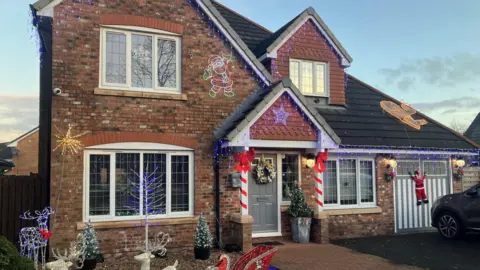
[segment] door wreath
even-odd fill
[[[259,162],[255,168],[253,172],[254,177],[258,185],[259,184],[266,184],[270,183],[274,181],[276,177],[276,170],[275,166],[268,161],[267,162],[262,154],[262,157]]]

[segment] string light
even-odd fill
[[[80,140],[76,139],[86,134],[88,132],[84,132],[80,134],[76,135],[72,135],[72,126],[70,123],[66,134],[63,134],[55,125],[55,127],[59,133],[54,136],[57,138],[57,145],[54,149],[53,151],[55,151],[60,148],[62,150],[61,152],[62,156],[66,154],[64,153],[76,154],[83,146]]]

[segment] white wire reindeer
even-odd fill
[[[41,265],[42,269],[45,269],[45,263],[46,249],[48,242],[49,237],[52,235],[48,228],[48,220],[50,215],[56,213],[50,207],[46,207],[43,211],[35,210],[35,215],[31,215],[30,211],[26,211],[20,218],[26,220],[36,220],[38,225],[35,227],[26,227],[21,229],[19,235],[20,245],[21,251],[21,255],[28,258],[33,259],[36,268],[38,265],[38,257],[40,252],[41,260]]]
[[[52,253],[53,257],[57,259],[56,261],[48,263],[46,265],[48,269],[59,270],[68,270],[70,266],[75,264],[77,269],[83,268],[83,264],[85,259],[86,253],[87,244],[83,238],[82,234],[79,234],[76,241],[72,242],[68,250],[64,250],[63,254],[58,250],[52,249]]]
[[[158,252],[162,256],[166,254],[167,250],[165,247],[172,240],[169,235],[162,232],[157,234],[153,243],[149,243],[148,237],[149,227],[149,216],[157,214],[164,210],[164,205],[159,205],[159,203],[163,203],[165,196],[161,191],[163,187],[162,181],[158,181],[165,175],[163,173],[158,176],[156,174],[160,166],[157,166],[151,174],[144,173],[143,182],[141,183],[137,183],[129,179],[128,178],[128,183],[134,188],[134,192],[130,192],[130,196],[140,203],[142,207],[142,211],[139,211],[140,207],[125,206],[128,208],[138,213],[139,212],[145,214],[145,247],[140,249],[143,253],[139,255],[135,256],[135,260],[142,262],[141,270],[150,270],[150,265],[151,259],[155,256],[151,253]],[[140,175],[132,169],[132,171],[138,179],[140,179]],[[155,210],[151,209],[155,206]]]

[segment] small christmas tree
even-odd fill
[[[313,211],[308,205],[305,199],[305,197],[303,193],[299,184],[295,182],[294,188],[291,189],[290,194],[291,203],[287,211],[287,213],[290,217],[297,218],[311,218],[313,215]]]
[[[201,214],[198,221],[194,238],[195,240],[195,247],[198,248],[211,248],[212,244],[212,238],[211,234],[209,230],[208,224],[206,220],[203,215],[204,214]]]
[[[91,223],[89,221],[87,224],[86,222],[86,227],[82,233],[86,246],[85,254],[85,258],[88,260],[96,259],[99,254],[99,244],[96,236],[96,232]]]

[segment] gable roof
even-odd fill
[[[212,1],[213,6],[217,9],[220,14],[229,24],[235,31],[248,47],[252,51],[263,41],[267,38],[271,36],[272,32],[269,30],[251,20],[229,8],[220,3],[216,1]]]
[[[307,105],[307,101],[304,96],[294,85],[289,78],[285,78],[266,89],[259,89],[250,94],[244,102],[237,107],[234,111],[214,132],[214,140],[219,140],[225,137],[230,141],[252,122],[257,115],[269,102],[273,100],[275,96],[286,88],[294,95],[313,117],[316,122],[320,125],[336,144],[340,144],[341,141],[334,131],[320,114],[314,110],[311,110]]]
[[[18,142],[28,136],[38,131],[39,129],[38,125],[37,127],[36,127],[21,135],[9,143],[8,142],[7,147],[17,147]]]
[[[474,141],[478,144],[480,145],[480,111],[478,114],[471,124],[467,130],[464,135]]]
[[[416,119],[425,119],[429,122],[418,131],[408,127],[386,112],[380,107],[380,101],[387,100],[400,104],[401,102],[370,86],[352,76],[349,76],[346,94],[346,106],[321,106],[314,103],[315,98],[309,97],[309,106],[314,107],[318,113],[322,115],[338,136],[341,138],[343,147],[382,147],[436,149],[459,149],[472,150],[478,148],[476,144],[467,138],[423,114],[418,112],[412,117]]]
[[[312,7],[309,7],[274,33],[267,39],[255,48],[254,52],[257,57],[260,57],[264,54],[275,54],[274,51],[290,37],[300,26],[304,24],[306,20],[310,18],[317,25],[319,29],[340,56],[342,59],[342,65],[349,66],[353,59],[352,58],[338,40],[332,32]]]

